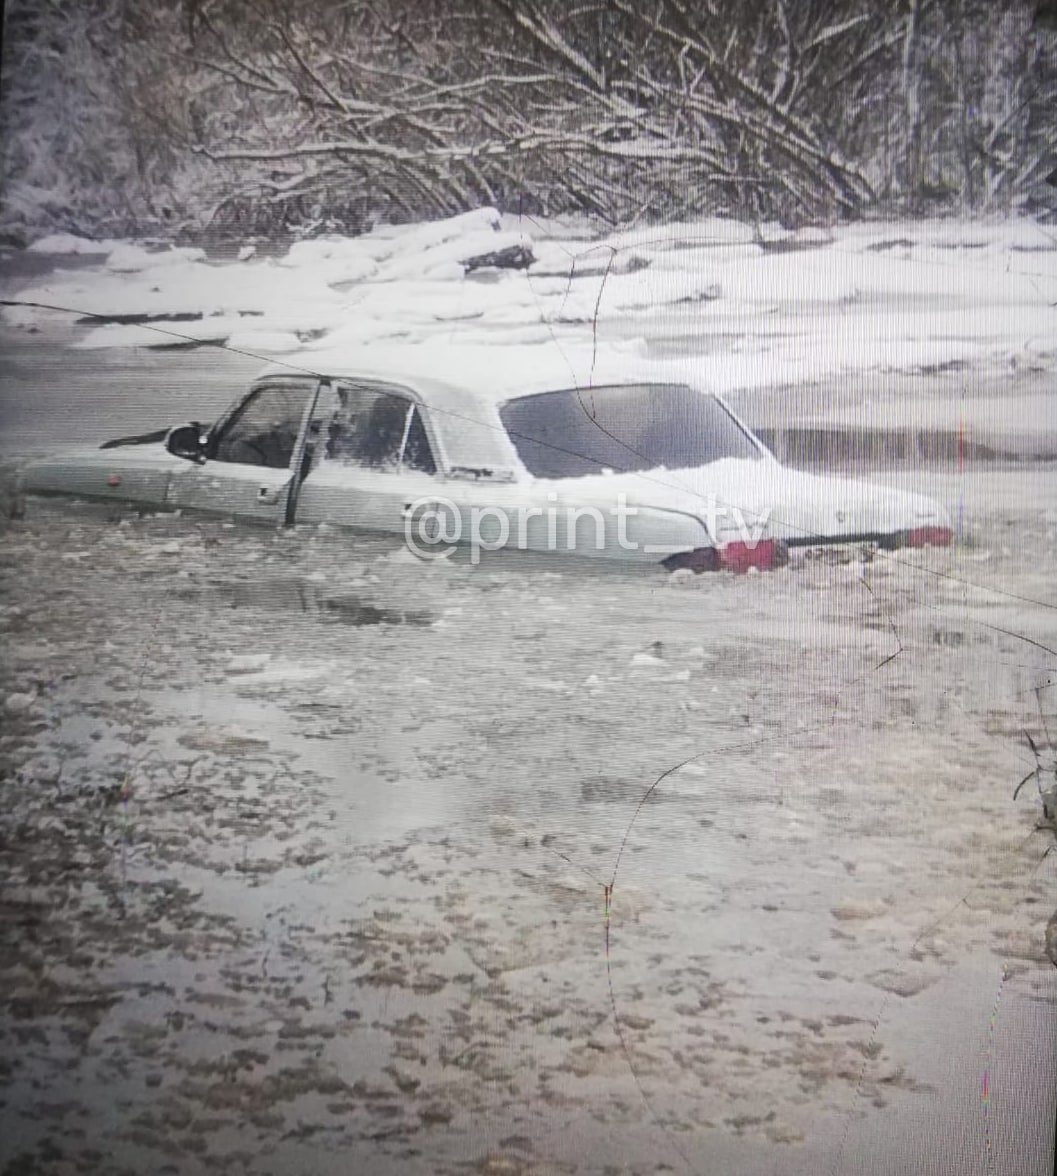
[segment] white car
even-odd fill
[[[948,545],[952,537],[949,517],[932,499],[864,482],[794,471],[783,466],[718,396],[677,381],[668,382],[596,368],[585,386],[560,361],[507,363],[505,350],[492,346],[469,353],[428,349],[410,363],[411,347],[390,364],[366,359],[367,352],[315,353],[266,368],[242,397],[212,425],[184,425],[38,461],[24,469],[24,489],[201,511],[271,524],[320,523],[401,535],[420,556],[443,554],[462,543],[477,551],[507,547],[649,562],[695,570],[769,568],[781,563],[787,546],[872,542],[887,546]]]

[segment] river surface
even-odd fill
[[[38,500],[2,533],[0,703],[0,1171],[62,1173],[676,1173],[1043,1174],[1053,1165],[1056,971],[1043,953],[1057,870],[1033,781],[1011,796],[1032,763],[1026,729],[1053,770],[1040,712],[1057,728],[1057,484],[1052,467],[888,469],[877,476],[930,489],[963,512],[965,542],[953,551],[809,557],[771,576],[684,578],[506,556],[419,564],[392,541],[300,527],[280,534],[194,519]],[[4,334],[0,370],[5,454],[17,456],[219,413],[261,364],[223,351],[69,351],[70,327]]]

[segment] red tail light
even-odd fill
[[[753,544],[737,541],[729,543],[720,549],[720,560],[721,566],[736,573],[745,573],[751,568],[762,570],[771,570],[776,566],[777,545],[774,539],[762,539]]]
[[[928,526],[914,529],[909,532],[907,539],[908,546],[913,547],[938,546],[944,547],[950,545],[953,540],[953,533],[950,528],[938,526]]]
[[[736,541],[719,548],[708,547],[677,554],[663,561],[663,565],[670,571],[686,568],[698,573],[725,569],[737,573],[746,573],[752,568],[768,570],[781,566],[787,561],[788,554],[784,544],[772,539],[765,539],[752,544]]]

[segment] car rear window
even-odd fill
[[[517,398],[500,407],[501,419],[525,467],[534,477],[557,478],[588,476],[610,470],[621,472],[659,468],[680,469],[697,467],[728,458],[757,459],[762,456],[758,447],[717,398],[685,385],[642,384],[568,389]]]

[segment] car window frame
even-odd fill
[[[598,389],[630,387],[667,386],[674,383],[713,401],[724,415],[728,417],[737,431],[741,433],[762,460],[778,461],[775,455],[730,406],[721,394],[688,381],[657,381],[648,379],[623,382],[611,381],[603,385],[598,385]],[[494,403],[497,424],[508,439],[515,453],[518,468],[522,476],[532,479],[538,478],[526,464],[518,448],[514,435],[509,428],[503,414],[506,408],[517,401],[533,399],[559,393],[571,393],[583,391],[579,385],[569,385],[510,395]],[[594,476],[589,474],[564,476],[571,479]],[[617,472],[640,473],[649,471],[630,469]]]
[[[721,393],[713,391],[705,391],[696,389],[713,398],[741,431],[750,440],[760,453],[763,458],[778,462],[776,455],[731,406]]]
[[[442,439],[435,427],[430,406],[415,389],[405,384],[371,377],[359,377],[354,374],[330,375],[270,373],[255,380],[247,391],[237,396],[207,429],[204,456],[209,463],[224,465],[215,458],[215,446],[222,432],[254,395],[273,385],[287,385],[305,382],[306,414],[302,421],[302,428],[291,464],[291,471],[296,470],[303,455],[307,431],[322,387],[328,384],[339,394],[342,388],[355,386],[393,395],[409,402],[418,409],[435,467],[433,475],[400,465],[399,470],[440,479],[448,479],[450,465]],[[315,463],[305,476],[309,476],[326,463]]]
[[[343,463],[327,457],[321,464],[324,469],[329,463],[332,469],[347,465],[381,474],[389,472],[397,475],[416,474],[436,478],[447,477],[446,465],[431,418],[429,407],[413,389],[405,385],[367,378],[336,377],[332,382],[339,397],[343,390],[361,390],[392,397],[406,403],[408,410],[404,421],[397,461],[391,470],[356,462]],[[434,467],[433,473],[406,465],[406,450],[414,414],[417,410],[429,448]]]
[[[304,405],[312,404],[310,409],[303,408],[291,460],[287,468],[292,471],[296,469],[303,454],[304,435],[318,396],[321,384],[326,382],[318,377],[300,377],[295,374],[290,376],[272,376],[254,382],[248,391],[236,399],[212,425],[208,430],[204,453],[206,461],[220,465],[238,465],[250,463],[235,463],[222,461],[216,457],[217,448],[224,431],[233,424],[254,399],[273,387],[289,387],[304,383]]]
[[[246,463],[220,461],[215,456],[217,443],[225,430],[254,398],[276,386],[304,385],[304,401],[290,461],[285,469],[287,476],[282,522],[287,525],[295,521],[297,502],[302,483],[311,471],[303,468],[310,426],[323,388],[333,383],[328,376],[295,376],[276,375],[255,380],[249,390],[235,400],[208,429],[203,450],[204,464],[209,470],[210,476],[217,476],[226,467],[245,467]]]

